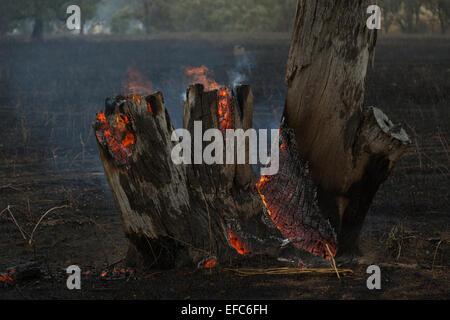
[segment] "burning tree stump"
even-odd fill
[[[371,202],[380,185],[388,176],[410,142],[404,130],[394,124],[377,108],[363,108],[364,88],[367,65],[373,58],[376,39],[376,30],[367,30],[366,25],[368,1],[341,1],[299,0],[287,68],[286,81],[288,89],[284,115],[288,126],[294,130],[300,156],[309,162],[313,179],[318,186],[318,197],[320,210],[331,222],[338,235],[338,246],[340,254],[358,252],[358,239],[365,216]]]
[[[167,268],[198,263],[210,266],[238,255],[267,254],[276,256],[285,238],[277,228],[272,224],[256,187],[257,181],[250,164],[218,165],[197,164],[197,159],[192,155],[192,164],[175,164],[171,158],[172,150],[178,142],[171,139],[174,132],[169,116],[163,105],[163,97],[160,92],[147,96],[122,96],[107,100],[105,112],[97,115],[97,121],[94,125],[100,152],[106,175],[123,222],[125,232],[130,242],[128,262],[140,265]],[[236,99],[230,88],[205,92],[202,85],[195,85],[188,89],[184,112],[184,128],[193,134],[201,134],[209,128],[217,128],[221,130],[242,128],[246,129],[252,127],[253,105],[253,96],[249,86],[238,86]],[[195,132],[194,122],[202,120],[202,132]],[[198,147],[192,141],[192,149]],[[202,150],[207,144],[203,141]]]
[[[263,176],[260,181],[255,175],[249,162],[248,142],[246,146],[246,160],[244,164],[207,164],[196,158],[198,153],[189,156],[192,164],[175,163],[171,156],[180,141],[186,137],[178,137],[174,131],[168,114],[164,108],[162,93],[156,93],[147,97],[134,95],[122,96],[107,100],[105,113],[99,113],[94,127],[105,172],[124,226],[125,233],[130,241],[128,262],[138,266],[167,268],[192,264],[209,267],[236,256],[262,254],[279,258],[285,248],[291,248],[289,259],[296,263],[317,263],[312,254],[327,258],[336,255],[336,236],[328,221],[320,214],[316,197],[317,190],[310,176],[307,162],[299,158],[294,133],[284,124],[281,128],[279,172],[272,176]],[[207,129],[218,129],[224,134],[227,129],[248,129],[252,127],[253,107],[253,95],[249,86],[243,85],[236,87],[236,98],[232,90],[226,88],[205,92],[202,84],[189,87],[183,113],[184,128],[194,136],[203,134]],[[194,140],[185,142],[193,149],[206,150],[208,143],[202,139],[200,145]],[[202,128],[196,127],[196,121],[201,121]],[[225,135],[220,135],[219,139],[230,139]]]
[[[105,113],[98,114],[94,126],[104,168],[130,244],[128,261],[148,267],[170,267],[193,264],[209,267],[239,255],[265,254],[277,257],[287,245],[294,249],[296,258],[311,259],[311,254],[325,258],[335,257],[336,253],[352,253],[358,251],[358,239],[365,215],[379,186],[388,176],[410,142],[404,130],[394,124],[376,107],[363,108],[364,87],[367,65],[373,56],[377,33],[366,29],[366,2],[325,2],[300,0],[298,6],[286,77],[288,88],[285,110],[280,129],[279,172],[272,176],[255,177],[250,164],[204,164],[195,152],[188,157],[192,164],[176,164],[171,157],[173,149],[182,139],[194,150],[205,150],[209,143],[175,135],[169,116],[165,109],[162,94],[122,96],[107,100]],[[216,128],[224,134],[227,129],[248,129],[252,127],[253,96],[249,86],[238,86],[235,95],[229,87],[206,92],[201,84],[189,87],[183,115],[183,127],[191,136],[202,135],[207,129]],[[196,127],[196,121],[202,121],[202,127]]]

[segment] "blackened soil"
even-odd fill
[[[103,108],[104,98],[123,92],[122,85],[128,66],[133,66],[154,83],[154,88],[164,92],[167,107],[176,127],[181,127],[182,95],[188,82],[183,73],[183,67],[205,65],[214,71],[218,83],[231,82],[233,75],[229,70],[237,70],[246,75],[256,95],[255,126],[259,128],[277,128],[283,107],[285,90],[283,81],[289,42],[288,37],[280,39],[254,40],[239,39],[190,41],[176,40],[120,41],[112,39],[96,40],[68,40],[56,39],[39,42],[2,40],[0,46],[0,125],[2,129],[0,146],[0,272],[12,266],[33,260],[40,262],[42,277],[9,284],[0,284],[0,299],[112,299],[386,299],[449,298],[450,219],[448,198],[450,165],[449,148],[450,40],[446,38],[381,38],[378,43],[374,70],[369,71],[365,104],[377,106],[387,113],[394,122],[402,122],[414,143],[377,194],[366,221],[361,241],[363,256],[346,266],[355,272],[338,280],[335,275],[258,275],[242,277],[225,268],[239,265],[221,266],[213,270],[179,270],[143,273],[136,272],[131,276],[115,278],[99,276],[103,272],[122,268],[127,245],[97,152],[91,125],[97,111]],[[64,268],[73,264],[79,265],[83,273],[81,291],[67,291]],[[380,265],[382,272],[382,290],[371,291],[366,288],[366,267],[372,264]],[[250,65],[242,67],[233,55],[233,46],[240,43],[247,49]],[[34,242],[30,245],[28,240],[40,217],[50,209],[61,205],[42,219],[33,235]],[[267,267],[270,263],[261,259],[260,267]]]

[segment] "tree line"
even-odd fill
[[[41,39],[44,33],[54,34],[67,33],[65,26],[66,8],[71,4],[78,4],[81,9],[81,33],[86,33],[86,25],[90,26],[89,34],[93,32],[95,24],[91,23],[92,19],[102,17],[103,21],[96,30],[101,33],[126,34],[132,33],[183,32],[286,32],[290,32],[295,13],[297,0],[127,0],[2,0],[0,5],[2,14],[0,21],[0,35],[11,34],[30,34],[32,38]],[[388,33],[396,31],[406,33],[447,32],[450,18],[450,0],[374,0],[382,9],[382,33]]]

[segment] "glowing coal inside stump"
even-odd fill
[[[225,134],[227,129],[233,129],[232,113],[231,94],[231,90],[227,88],[223,88],[218,91],[218,102],[219,128],[225,136]]]
[[[118,165],[128,165],[131,163],[132,151],[132,147],[135,143],[135,135],[131,131],[129,127],[129,120],[127,115],[123,114],[118,114],[114,116],[110,116],[108,120],[104,112],[97,114],[97,120],[94,126],[98,143],[109,152],[109,153],[115,160]]]

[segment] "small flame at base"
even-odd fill
[[[229,230],[228,232],[229,240],[229,245],[236,249],[237,252],[242,255],[249,255],[253,253],[252,250],[249,249],[244,242],[236,233],[231,230]]]

